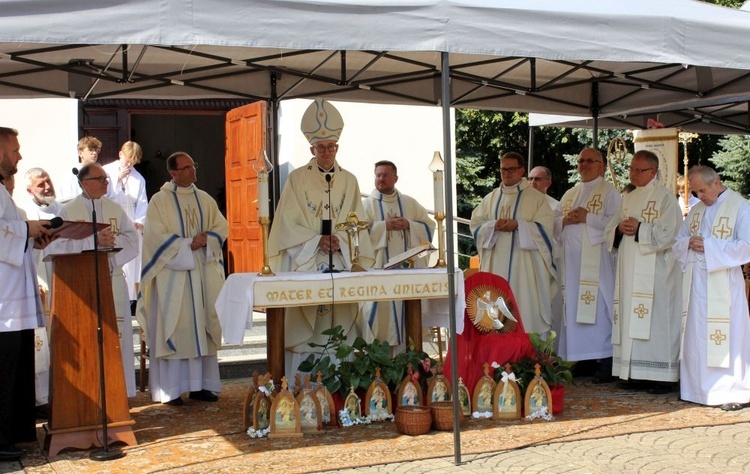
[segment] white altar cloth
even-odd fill
[[[252,328],[254,308],[263,308],[316,305],[330,303],[345,303],[384,300],[421,300],[422,325],[426,327],[449,327],[448,273],[445,268],[426,268],[421,269],[387,270],[370,270],[366,272],[352,272],[330,274],[285,272],[272,276],[261,276],[255,273],[235,273],[228,277],[217,299],[215,305],[221,324],[224,341],[228,344],[242,344],[244,331]],[[463,330],[465,303],[463,273],[458,269],[455,274],[456,303],[455,308],[457,334],[461,334]]]

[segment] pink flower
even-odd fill
[[[428,358],[425,358],[422,362],[423,368],[426,373],[430,371],[431,365],[431,360],[428,356]]]
[[[412,373],[412,381],[416,384],[418,383],[419,377],[419,373],[415,371],[415,372]]]

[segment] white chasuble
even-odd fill
[[[509,282],[516,298],[526,332],[544,333],[552,329],[551,300],[557,289],[556,269],[552,256],[554,213],[548,204],[545,195],[531,187],[525,179],[511,187],[502,186],[484,197],[472,214],[470,226],[480,257],[480,270],[490,272],[503,277]],[[496,232],[493,227],[498,219],[515,219],[518,223],[518,229],[512,232]]]
[[[436,222],[429,218],[427,210],[414,199],[397,191],[390,195],[384,195],[374,188],[368,198],[362,200],[367,219],[371,222],[369,236],[375,255],[375,268],[383,268],[390,258],[422,244],[432,242]],[[395,350],[399,350],[399,346],[404,343],[404,301],[384,301],[380,302],[368,302],[362,307],[373,333],[374,337],[382,341],[388,341]],[[409,221],[409,228],[404,230],[387,230],[385,220],[394,217],[403,217]],[[428,259],[424,257],[414,262],[414,268],[427,267]]]

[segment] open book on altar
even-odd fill
[[[59,236],[60,238],[75,239],[82,239],[93,235],[93,222],[75,221],[64,221],[62,226],[50,230],[50,234],[53,236]],[[97,232],[99,232],[111,226],[109,223],[97,223]]]
[[[394,269],[408,267],[404,264],[410,264],[414,261],[420,258],[428,255],[437,249],[430,243],[426,243],[408,250],[392,257],[387,261],[384,268],[387,269]]]

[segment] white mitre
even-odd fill
[[[301,121],[301,130],[311,145],[313,145],[317,142],[327,140],[338,141],[344,126],[343,120],[338,110],[329,102],[323,99],[316,99],[306,110]]]

